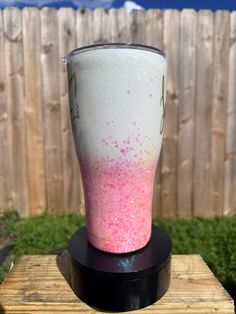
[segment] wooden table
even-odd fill
[[[50,255],[42,256],[37,256],[22,256],[17,262],[0,287],[0,313],[19,314],[38,313],[84,313],[91,314],[99,312],[82,302],[75,296],[70,287],[69,282],[69,270],[68,257]],[[234,306],[233,301],[209,269],[203,260],[200,255],[174,255],[172,261],[172,279],[170,288],[164,297],[153,305],[146,308],[128,313],[157,314],[175,314],[192,313],[196,314],[221,313],[234,314]]]

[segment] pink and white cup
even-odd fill
[[[70,110],[74,139],[81,170],[84,191],[87,227],[89,242],[100,250],[113,253],[127,253],[143,248],[148,242],[151,235],[152,207],[152,201],[155,172],[159,157],[162,143],[162,135],[165,112],[164,104],[167,61],[164,53],[155,48],[133,44],[110,44],[106,45],[96,45],[80,48],[73,51],[66,56],[68,75]]]

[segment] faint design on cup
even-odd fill
[[[164,107],[163,108],[163,114],[161,119],[160,128],[160,134],[162,134],[164,129],[164,123],[166,111],[165,108],[165,101],[164,97],[165,91],[165,78],[163,75],[162,80],[162,96],[160,100],[160,106]]]
[[[77,90],[76,77],[75,72],[71,77],[69,81],[69,94],[71,95],[70,98],[70,113],[72,126],[73,130],[76,130],[76,119],[78,119],[80,118],[79,107],[77,103],[73,103],[73,100],[76,99]]]

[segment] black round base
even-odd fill
[[[83,301],[89,305],[100,310],[116,312],[135,310],[149,305],[161,298],[166,292],[170,284],[171,270],[170,272],[171,262],[172,245],[170,239],[166,233],[158,227],[153,225],[151,239],[145,247],[137,251],[131,253],[121,254],[106,253],[95,248],[88,242],[86,227],[79,229],[71,238],[69,244],[69,250],[71,257],[70,267],[71,273],[71,282],[72,288],[77,296]]]

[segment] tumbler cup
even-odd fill
[[[100,250],[113,253],[126,253],[140,249],[148,243],[151,235],[152,207],[152,201],[155,172],[161,149],[163,128],[165,113],[165,89],[167,61],[164,52],[152,47],[133,44],[107,44],[83,47],[72,51],[65,58],[67,64],[70,111],[73,134],[81,171],[84,193],[88,238],[90,243]]]

